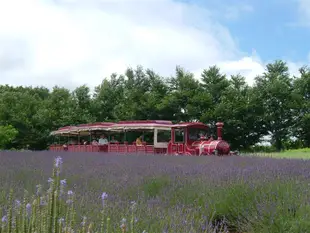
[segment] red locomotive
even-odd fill
[[[64,151],[62,150],[77,152],[106,152],[129,153],[164,154],[171,155],[205,156],[210,155],[232,155],[229,144],[222,139],[222,129],[224,124],[221,122],[216,123],[217,129],[217,139],[213,139],[209,134],[209,129],[208,125],[198,122],[194,122],[174,124],[170,121],[156,120],[122,121],[116,123],[108,122],[85,124],[74,126],[63,127],[51,133],[51,135],[58,136],[60,139],[65,137],[68,139],[66,143],[55,143],[50,146],[50,151]],[[136,140],[130,139],[130,132],[138,136]],[[119,138],[122,136],[121,140],[115,140],[115,136]],[[89,140],[82,139],[87,137]],[[96,140],[100,137],[99,142]]]

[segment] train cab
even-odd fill
[[[192,122],[190,123],[181,123],[173,126],[171,132],[171,141],[168,146],[168,153],[177,155],[180,154],[201,156],[202,155],[215,155],[213,154],[222,155],[226,155],[230,154],[230,147],[228,143],[222,139],[222,129],[224,124],[221,122],[217,122],[217,139],[215,139],[211,136],[209,126],[199,122]]]

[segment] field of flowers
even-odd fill
[[[20,152],[0,152],[0,206],[1,222],[0,232],[32,233],[67,232],[101,232],[160,233],[164,232],[183,233],[217,232],[244,233],[310,232],[310,161],[251,157],[191,157],[126,155],[87,153]]]

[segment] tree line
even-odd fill
[[[92,90],[86,85],[81,86],[72,91],[63,87],[56,86],[51,90],[45,87],[14,87],[7,85],[0,86],[0,147],[5,149],[12,148],[46,149],[51,141],[50,132],[62,126],[94,122],[128,120],[171,120],[175,122],[186,121],[199,121],[209,124],[213,127],[217,121],[224,121],[224,137],[231,145],[233,149],[248,150],[260,141],[263,136],[271,134],[271,144],[278,150],[285,148],[310,147],[310,70],[307,66],[300,68],[298,77],[290,75],[287,64],[283,61],[278,60],[267,65],[264,73],[256,77],[254,85],[249,86],[243,76],[235,75],[228,77],[216,66],[212,66],[203,71],[199,80],[191,73],[178,66],[173,77],[163,77],[151,70],[140,67],[134,68],[129,68],[121,75],[113,74],[108,78],[104,78],[102,82]]]

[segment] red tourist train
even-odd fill
[[[116,123],[108,122],[85,124],[73,126],[62,127],[50,134],[60,138],[58,143],[50,144],[50,151],[57,151],[86,152],[102,152],[133,153],[160,154],[174,155],[202,156],[211,155],[232,155],[229,144],[222,138],[222,129],[224,124],[221,122],[216,123],[217,129],[217,140],[209,135],[209,129],[208,125],[198,122],[194,122],[173,124],[171,121],[155,120],[143,120],[138,121],[121,121]],[[63,138],[67,138],[67,142],[63,143],[60,142]],[[83,140],[81,144],[81,138],[88,138],[89,140]],[[135,135],[137,139],[129,138]],[[116,136],[121,140],[114,140]],[[96,140],[100,137],[99,142]]]

